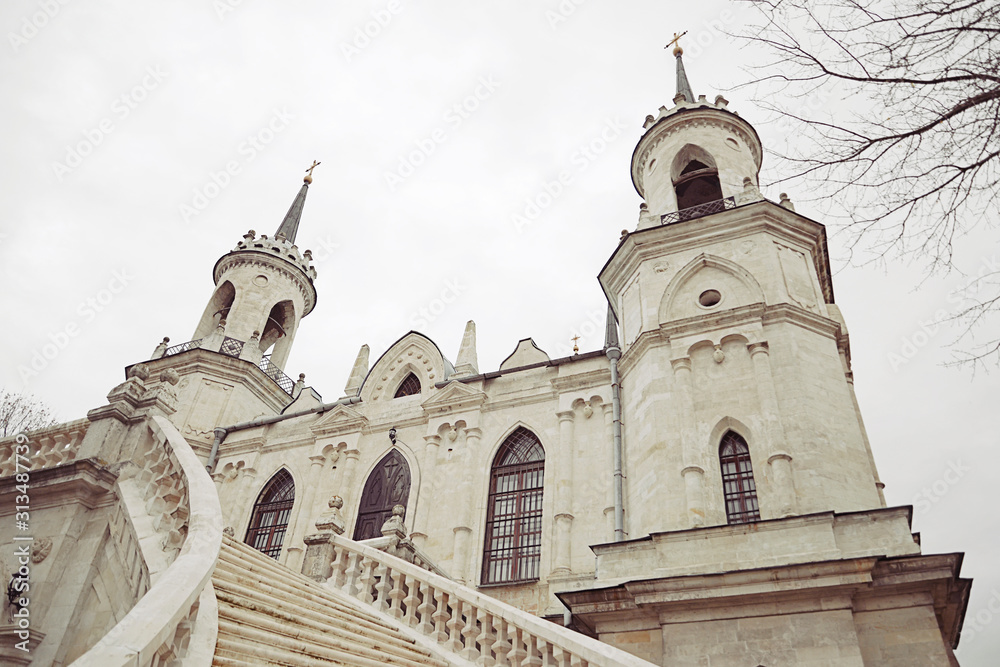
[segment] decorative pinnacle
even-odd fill
[[[312,176],[312,171],[322,163],[314,160],[312,165],[306,170],[306,175],[303,180],[305,184],[311,184],[313,179]]]
[[[680,38],[686,35],[687,31],[683,31],[679,36],[677,33],[674,33],[674,38],[663,48],[667,49],[672,45],[674,45],[673,54],[675,56],[680,55],[684,52],[679,43]]]

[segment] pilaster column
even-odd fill
[[[429,521],[429,513],[436,496],[435,472],[441,440],[437,434],[424,435],[426,456],[425,469],[421,476],[421,483],[417,503],[417,508],[413,522],[413,531],[409,536],[418,549],[423,549],[426,543]]]
[[[690,356],[671,360],[675,383],[682,444],[682,475],[684,479],[688,521],[691,527],[699,527],[705,524],[704,470],[695,432],[695,415],[693,399],[692,368]]]
[[[307,484],[303,494],[301,505],[296,517],[294,528],[290,533],[290,539],[286,550],[288,554],[286,561],[287,566],[296,571],[300,571],[302,565],[304,537],[311,524],[312,513],[315,500],[316,489],[319,484],[320,475],[327,459],[323,454],[308,457],[311,464],[307,479]]]
[[[343,483],[340,494],[345,499],[345,506],[350,507],[354,507],[356,512],[357,497],[358,493],[355,493],[355,480],[357,464],[360,456],[360,450],[356,449],[347,449],[344,453],[346,458],[344,466],[343,477]],[[357,515],[352,515],[355,520]]]
[[[775,489],[775,495],[777,502],[777,516],[788,516],[796,514],[794,482],[791,466],[791,457],[786,450],[786,442],[769,361],[769,348],[767,342],[756,342],[747,345],[752,358],[755,377],[766,429],[765,436],[767,443],[765,451]]]
[[[239,473],[238,489],[235,501],[230,497],[230,502],[228,506],[238,508],[250,508],[246,520],[247,525],[244,525],[244,535],[236,535],[237,539],[241,540],[245,539],[245,534],[248,524],[252,517],[252,512],[257,499],[257,493],[260,491],[255,492],[257,473],[255,468],[247,467],[243,467]],[[238,513],[234,516],[229,516],[229,522],[234,526],[238,526],[240,518]],[[223,509],[227,506],[223,504]],[[241,509],[236,512],[244,511]]]
[[[615,536],[614,497],[614,487],[612,478],[614,473],[614,428],[613,405],[606,402],[603,407],[606,431],[605,441],[606,461],[604,472],[600,477],[605,489],[605,503],[604,514],[606,525],[606,534],[605,541],[613,541]]]
[[[557,413],[560,437],[558,455],[556,459],[559,463],[556,473],[555,524],[555,546],[553,574],[571,574],[571,552],[573,513],[573,468],[575,456],[574,427],[575,411],[569,410]]]
[[[472,465],[479,452],[482,433],[480,428],[466,428],[466,446],[464,450],[461,465],[461,478],[459,484],[459,502],[456,511],[456,524],[453,530],[454,535],[453,550],[453,575],[458,582],[464,584],[471,580],[469,564],[469,547],[472,531],[472,511],[474,504],[471,495],[471,473]]]

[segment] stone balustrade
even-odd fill
[[[331,538],[334,546],[333,572],[326,585],[362,602],[436,642],[439,646],[476,665],[560,667],[649,667],[650,663],[630,654],[527,613],[406,561],[363,544],[336,535]]]
[[[30,465],[29,470],[48,468],[74,461],[79,448],[90,422],[85,418],[26,433],[28,440],[28,455],[21,457],[21,472],[25,470],[26,459]],[[0,477],[12,476],[17,471],[17,457],[15,436],[0,439]]]
[[[371,547],[401,559],[425,570],[446,578],[451,579],[447,573],[438,567],[435,563],[426,553],[421,550],[408,538],[400,540],[386,536],[360,541],[360,544]]]
[[[127,615],[88,651],[71,664],[79,667],[102,667],[180,664],[211,665],[218,627],[216,602],[211,577],[221,547],[222,533],[222,513],[214,484],[196,455],[174,426],[164,417],[154,416],[148,421],[149,433],[133,460],[136,468],[123,470],[119,482],[119,500],[125,507],[138,539],[144,562],[148,564],[152,586]]]

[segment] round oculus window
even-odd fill
[[[713,289],[702,292],[698,299],[700,305],[706,308],[716,306],[721,300],[721,293],[716,290]]]

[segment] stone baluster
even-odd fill
[[[493,615],[481,608],[477,610],[477,617],[480,633],[475,639],[480,651],[480,655],[475,664],[487,667],[492,667],[497,664],[492,652],[496,637],[493,631],[494,623]]]
[[[461,637],[464,629],[464,625],[461,606],[461,601],[449,595],[448,603],[451,610],[446,626],[448,627],[449,631],[448,641],[445,643],[445,647],[452,652],[458,653],[463,646]]]
[[[389,607],[389,593],[392,587],[390,572],[386,564],[382,562],[378,562],[373,570],[374,574],[374,585],[373,587],[376,592],[373,602],[373,607],[380,612],[385,612]]]
[[[696,441],[695,416],[691,375],[692,371],[691,360],[688,356],[671,360],[675,383],[677,403],[680,410],[679,421],[681,425],[682,453],[682,473],[685,485],[688,521],[692,527],[702,526],[705,522],[704,484],[704,469],[701,464],[702,458]]]
[[[434,594],[436,603],[436,607],[432,617],[434,624],[433,638],[439,643],[443,643],[448,639],[447,624],[450,617],[448,610],[448,596],[446,592],[440,589],[435,589]]]
[[[424,635],[431,635],[434,630],[434,626],[432,622],[432,615],[436,608],[434,598],[434,592],[426,581],[419,581],[419,606],[416,607],[416,613],[419,614],[419,620],[415,628]]]
[[[500,616],[498,615],[493,617],[493,621],[495,632],[495,639],[492,648],[496,661],[497,665],[510,665],[509,656],[512,646],[508,638],[507,622]]]
[[[545,642],[540,638],[530,635],[526,635],[526,641],[527,655],[521,663],[523,667],[543,667],[543,654],[547,652],[545,649]]]
[[[348,560],[348,552],[342,547],[338,545],[334,545],[334,558],[332,562],[332,572],[329,581],[334,588],[345,592],[345,585],[347,576]]]
[[[575,412],[571,410],[558,412],[560,443],[559,449],[561,462],[557,469],[555,508],[555,553],[553,574],[571,574],[571,553],[573,513],[573,469],[575,456],[574,435],[574,424]]]
[[[480,652],[477,647],[477,639],[480,633],[476,621],[476,608],[469,602],[461,602],[464,626],[462,633],[464,640],[464,649],[460,652],[460,656],[465,659],[471,661],[477,661],[480,656]]]
[[[341,590],[351,597],[357,597],[357,588],[360,571],[360,565],[361,555],[352,551],[348,557],[343,586]]]
[[[361,573],[358,579],[358,589],[356,594],[356,598],[367,604],[372,604],[375,599],[372,593],[373,588],[376,582],[375,573],[376,562],[366,557],[362,557],[361,562]]]
[[[402,573],[392,570],[388,573],[392,581],[392,587],[388,594],[389,602],[389,614],[398,620],[404,616],[403,601],[406,596],[404,589],[404,584],[407,576]]]
[[[769,360],[769,348],[767,342],[758,342],[747,345],[751,355],[766,431],[765,437],[767,442],[764,451],[772,473],[771,477],[776,491],[775,496],[777,501],[776,516],[789,516],[796,513],[794,483],[791,465],[791,457],[788,452]]]
[[[511,648],[507,657],[510,664],[519,667],[528,655],[524,647],[525,634],[523,630],[512,624],[508,624],[508,635],[510,639]]]
[[[436,476],[434,472],[437,465],[441,439],[437,434],[425,435],[425,451],[426,471],[422,474],[416,514],[413,521],[413,531],[410,536],[415,546],[419,549],[423,549],[426,543],[430,512],[436,496]]]

